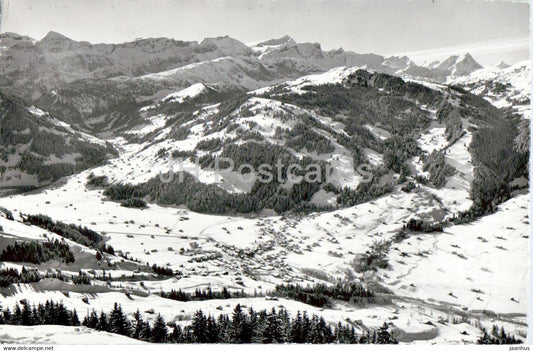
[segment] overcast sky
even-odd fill
[[[483,64],[495,64],[502,60],[510,63],[529,58],[529,4],[523,1],[407,0],[2,0],[2,13],[1,32],[15,32],[39,39],[52,29],[74,39],[92,42],[119,43],[141,37],[168,37],[184,40],[200,40],[206,37],[228,35],[244,42],[250,42],[268,39],[288,34],[297,41],[320,42],[325,49],[342,48],[362,53],[371,52],[381,54],[405,53],[419,62],[428,59],[438,59],[450,54],[469,52]]]

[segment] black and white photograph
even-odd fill
[[[0,0],[0,342],[4,350],[69,351],[73,346],[124,345],[142,349],[170,343],[182,348],[197,344],[295,344],[356,344],[358,348],[381,343],[410,348],[504,344],[506,350],[528,350],[531,305],[530,258],[530,1],[425,0]]]

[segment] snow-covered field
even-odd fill
[[[51,325],[28,326],[2,325],[0,332],[0,343],[7,344],[57,344],[76,345],[99,344],[113,344],[117,345],[124,344],[144,344],[144,342],[116,334],[99,331],[85,327],[49,326]]]
[[[526,119],[530,119],[530,106],[529,102],[530,94],[531,80],[530,61],[521,61],[509,67],[501,69],[497,67],[487,67],[477,70],[466,76],[450,78],[447,83],[460,85],[475,94],[479,94],[498,108],[511,107]],[[488,84],[497,84],[500,86],[487,88]]]
[[[496,213],[473,223],[446,228],[444,232],[415,235],[391,247],[389,257],[392,269],[380,269],[377,273],[358,275],[351,268],[351,262],[373,243],[389,239],[412,216],[429,218],[443,208],[425,189],[410,193],[396,192],[354,207],[305,217],[273,216],[250,218],[198,214],[189,210],[151,205],[143,210],[120,207],[116,202],[104,201],[100,190],[86,190],[84,184],[88,171],[71,178],[63,185],[38,193],[13,196],[1,199],[0,205],[17,213],[46,214],[57,220],[84,225],[109,236],[109,244],[143,263],[166,265],[183,273],[181,278],[111,283],[109,292],[86,293],[73,291],[68,296],[51,288],[20,286],[16,293],[0,298],[0,305],[10,307],[23,297],[34,303],[43,302],[51,298],[77,310],[81,318],[90,310],[110,310],[114,302],[119,302],[126,313],[131,314],[139,308],[147,320],[153,320],[152,308],[169,320],[185,323],[198,308],[211,313],[229,313],[237,303],[259,309],[283,306],[291,313],[303,310],[324,316],[328,322],[361,320],[365,327],[374,328],[390,318],[404,341],[461,342],[464,338],[472,343],[480,333],[479,328],[469,325],[438,324],[439,320],[452,318],[455,313],[468,312],[475,323],[489,326],[500,322],[484,315],[483,310],[501,314],[507,330],[523,334],[527,304],[528,218],[528,196],[521,195],[501,205]],[[361,307],[338,304],[332,309],[319,309],[298,302],[282,299],[275,301],[261,297],[240,299],[182,302],[165,299],[156,295],[160,290],[182,289],[186,291],[210,287],[216,291],[224,287],[250,294],[267,293],[277,284],[284,282],[312,283],[330,277],[344,278],[349,271],[363,281],[378,281],[396,294],[391,305]],[[8,236],[42,239],[44,230],[0,217],[0,224]],[[116,271],[108,270],[115,277],[132,274],[120,268],[122,263],[117,259]],[[256,253],[251,257],[238,255],[240,251]],[[196,263],[194,257],[213,257]],[[132,292],[130,296],[112,289]],[[425,324],[428,320],[435,322],[436,327]],[[90,299],[88,303],[81,300],[86,296]],[[460,333],[467,330],[469,337]],[[182,247],[186,254],[179,254]]]

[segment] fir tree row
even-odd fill
[[[143,319],[138,309],[130,321],[119,304],[115,303],[113,308],[109,313],[92,311],[84,319],[81,325],[98,330],[118,334],[145,341],[157,343],[315,343],[319,344],[330,343],[398,343],[389,331],[386,323],[380,328],[372,333],[357,334],[354,327],[340,322],[333,328],[321,317],[314,315],[309,317],[306,312],[298,312],[295,318],[291,318],[285,309],[255,311],[251,308],[246,312],[237,304],[231,316],[223,314],[216,318],[210,315],[206,316],[201,310],[197,311],[189,324],[183,327],[174,323],[166,323],[160,313],[151,325]],[[11,312],[8,307],[0,313],[0,324],[21,325],[54,325],[79,326],[80,324],[76,310],[69,311],[64,305],[50,300],[43,304],[31,306],[26,300],[21,300],[21,306],[17,304]]]

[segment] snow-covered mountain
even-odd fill
[[[314,73],[322,73],[339,66],[368,68],[373,71],[444,83],[448,77],[457,77],[469,74],[480,67],[470,55],[450,58],[430,68],[418,66],[406,57],[387,57],[371,54],[361,54],[339,50],[323,51],[319,43],[298,43],[288,36],[247,45],[229,37],[208,38],[198,42],[186,42],[163,38],[144,39],[122,44],[93,44],[75,41],[55,32],[51,32],[39,41],[12,33],[0,34],[0,87],[4,92],[23,97],[30,103],[53,114],[59,119],[87,131],[99,132],[107,135],[131,126],[139,122],[138,114],[130,106],[138,106],[139,102],[169,92],[186,88],[196,83],[221,84],[232,90],[246,90],[255,89]]]
[[[529,119],[531,72],[529,61],[523,61],[510,66],[500,64],[494,67],[488,67],[474,71],[467,75],[460,77],[450,77],[446,83],[461,86],[479,96],[483,97],[499,108],[510,107],[514,109],[525,117]]]
[[[246,74],[246,70],[264,71],[264,76],[251,76],[256,85],[266,85],[276,80],[289,78],[308,73],[322,72],[338,66],[364,66],[381,72],[390,73],[417,66],[407,58],[387,58],[372,54],[359,54],[342,50],[323,51],[319,43],[298,43],[288,36],[247,45],[229,37],[207,38],[200,42],[186,42],[163,38],[142,39],[122,44],[93,44],[75,41],[55,32],[51,32],[39,41],[12,33],[3,33],[0,38],[1,45],[0,66],[1,79],[0,86],[14,89],[20,94],[28,95],[20,87],[31,85],[33,92],[29,97],[35,99],[44,91],[82,79],[98,79],[125,76],[130,78],[181,68],[187,71],[202,65],[202,68],[196,73],[206,75],[219,69],[219,65],[204,65],[203,62],[223,62],[230,58],[253,65],[253,69],[244,67],[241,73]],[[470,55],[459,57],[452,57],[434,67],[438,72],[425,71],[427,77],[439,78],[443,73],[457,76],[467,74],[480,67]],[[237,84],[251,89],[253,83],[236,81]]]
[[[442,61],[437,61],[431,62],[425,65],[424,66],[430,69],[442,72],[445,76],[449,76],[454,77],[467,75],[479,69],[483,68],[469,53],[462,55],[453,55]]]

